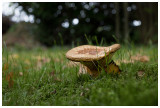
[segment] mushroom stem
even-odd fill
[[[82,64],[81,63],[79,70],[79,74],[83,74],[87,73],[94,77],[98,76],[99,75],[101,70],[99,69],[93,68],[95,69],[91,68],[90,68]]]
[[[121,72],[121,71],[118,65],[116,65],[116,64],[113,60],[106,66],[107,65],[99,66],[98,67],[100,67],[101,67],[101,68],[97,68],[97,67],[97,66],[96,65],[93,69],[93,65],[92,67],[88,65],[88,66],[84,64],[81,64],[79,69],[79,73],[83,73],[83,74],[87,73],[91,75],[93,77],[97,77],[101,72],[102,68],[103,68],[105,71],[105,72],[111,74],[109,73],[116,74],[120,74]]]
[[[87,66],[87,71],[91,76],[96,77],[100,74],[101,70],[102,69],[92,69],[88,67]]]
[[[113,60],[110,61],[110,64],[109,62],[107,66],[106,64],[106,60],[104,59],[100,60],[98,63],[98,61],[86,62],[81,62],[81,66],[79,67],[81,67],[79,71],[79,73],[87,73],[94,77],[96,77],[100,74],[102,69],[104,69],[106,73],[120,73],[121,71],[118,66],[117,66]],[[109,60],[109,58],[110,57],[106,58],[107,60],[108,62]],[[82,70],[83,68],[83,72]]]
[[[89,62],[85,63],[87,62],[83,63],[85,62],[81,63],[79,70],[79,73],[84,73],[84,70],[86,74],[87,73],[94,77],[96,77],[100,74],[101,70],[100,66],[94,63],[87,63]]]

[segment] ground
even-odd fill
[[[15,48],[11,48],[3,47],[2,70],[2,106],[37,105],[63,105],[72,106],[72,105],[103,106],[108,106],[112,105],[116,106],[123,105],[131,105],[135,106],[148,105],[158,105],[158,45],[147,45],[149,46],[140,45],[134,46],[136,45],[126,46],[122,45],[121,49],[114,54],[113,59],[122,71],[120,75],[108,74],[102,71],[101,75],[96,78],[93,78],[87,74],[82,75],[78,75],[79,67],[73,63],[66,59],[65,54],[71,47],[56,47],[48,49],[35,48],[31,50],[27,49]],[[132,62],[130,59],[141,55],[147,57],[146,61],[135,59]]]

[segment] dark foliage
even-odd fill
[[[42,43],[48,46],[52,46],[55,44],[67,44],[71,45],[73,43],[82,44],[86,43],[85,34],[93,40],[95,40],[94,36],[96,36],[99,43],[103,39],[108,43],[115,42],[115,38],[113,38],[113,35],[120,34],[120,37],[116,37],[122,43],[126,38],[128,42],[132,40],[135,42],[142,42],[141,38],[147,42],[152,38],[152,37],[156,35],[158,31],[157,27],[158,19],[158,3],[127,3],[124,7],[124,3],[118,3],[118,7],[119,19],[119,23],[118,25],[115,23],[116,18],[116,14],[115,3],[109,3],[111,2],[103,3],[104,2],[98,3],[94,2],[84,3],[68,3],[70,2],[64,3],[47,3],[49,2],[41,3],[25,3],[22,2],[18,5],[23,7],[23,10],[29,14],[33,14],[35,18],[35,22],[36,22],[38,26],[37,33],[37,39]],[[137,27],[133,26],[133,20],[141,20],[142,26]],[[76,17],[79,21],[78,25],[74,25],[72,21]],[[145,26],[150,26],[151,30],[147,30],[150,28],[145,28]],[[62,26],[64,23],[67,24],[66,28]],[[115,30],[117,26],[119,30],[118,33]],[[148,31],[149,31],[149,35],[145,36]],[[149,17],[143,17],[143,15],[147,15]],[[128,11],[124,12],[126,8]]]
[[[13,24],[14,23],[10,20],[10,16],[6,16],[2,15],[2,26],[3,26],[2,30],[2,34],[5,34]]]

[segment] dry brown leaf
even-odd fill
[[[143,62],[148,62],[150,60],[148,56],[141,56],[140,61]]]
[[[124,64],[130,63],[134,63],[136,61],[144,62],[148,62],[150,60],[149,57],[145,55],[143,56],[140,54],[136,54],[136,56],[130,56],[130,60],[122,59],[124,60],[117,60],[114,62],[118,65],[122,64],[120,63],[126,63]]]
[[[137,72],[137,74],[139,77],[143,77],[145,75],[145,71],[141,70]]]
[[[137,56],[131,56],[130,59],[134,61],[147,62],[150,60],[148,56],[145,55],[143,56],[139,54],[135,55]]]
[[[122,63],[128,64],[129,63],[134,63],[134,61],[132,60],[128,60],[125,59],[121,60],[117,60],[114,62],[118,65],[120,65]]]
[[[116,63],[112,60],[109,64],[105,69],[106,72],[109,73],[115,73],[113,74],[117,73],[120,74],[121,72],[121,71],[118,65],[116,65]]]
[[[128,63],[134,63],[134,61],[132,60],[125,60],[125,59],[120,62],[125,63],[127,64]]]

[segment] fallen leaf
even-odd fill
[[[109,73],[115,73],[113,74],[117,73],[120,74],[121,71],[118,65],[116,65],[116,63],[112,60],[109,64],[105,69],[106,72]]]
[[[143,77],[145,75],[145,71],[141,70],[137,72],[137,74],[139,77]]]
[[[148,56],[144,55],[143,57],[142,55],[138,53],[139,54],[134,55],[136,56],[131,56],[130,54],[130,60],[122,59],[124,60],[116,60],[115,63],[119,65],[122,63],[128,64],[129,63],[134,63],[136,61],[144,62],[148,62],[150,60]]]
[[[128,63],[134,63],[134,61],[132,60],[125,60],[125,59],[120,62],[125,63],[127,64]]]
[[[135,55],[137,56],[131,56],[130,59],[134,61],[147,62],[150,60],[149,57],[144,55],[145,56],[143,56],[139,54]]]
[[[148,56],[141,56],[140,61],[143,62],[148,62],[150,60]]]
[[[129,63],[134,63],[134,61],[132,60],[128,60],[125,59],[121,60],[117,60],[114,62],[118,65],[120,65],[122,63],[128,64]]]

